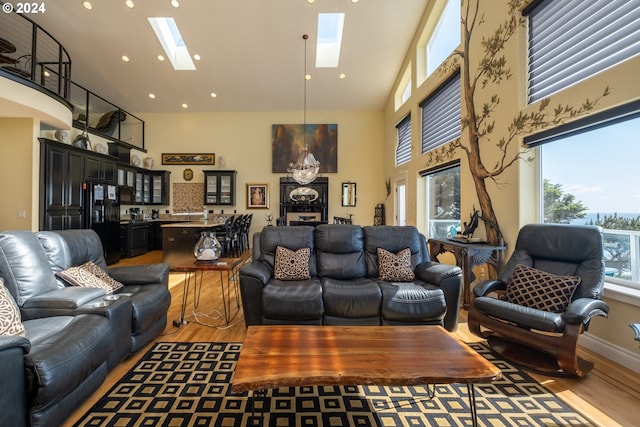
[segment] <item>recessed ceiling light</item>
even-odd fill
[[[216,98],[217,96],[217,94],[213,92],[209,95],[213,98]]]
[[[179,8],[180,6],[180,4],[178,0],[171,0],[170,3],[174,8]]]
[[[195,70],[196,68],[192,60],[188,50],[174,19],[170,17],[151,17],[147,19],[153,29],[155,34],[163,48],[166,55],[172,64],[175,70]]]
[[[198,61],[202,58],[201,57],[199,54],[195,54],[194,57],[195,60]]]
[[[306,74],[304,77],[306,81],[307,80],[308,81],[312,79],[310,78],[312,78],[310,74]]]
[[[135,5],[134,4],[133,0],[125,0],[125,5],[129,8],[134,8]]]
[[[156,95],[152,93],[149,93],[148,97],[152,99],[155,99],[156,97]]]
[[[184,109],[187,109],[188,108],[188,104],[184,103],[180,106]]]
[[[125,62],[129,62],[130,60],[128,56],[124,55],[123,54],[122,59]]]
[[[356,3],[360,0],[351,0],[352,3]]]
[[[339,79],[344,79],[346,78],[346,74],[345,73],[341,73],[340,75],[339,73]]]
[[[340,54],[344,23],[345,13],[319,13],[318,18],[316,56],[316,67],[321,68],[334,68],[338,66]]]
[[[315,3],[315,0],[307,0],[308,3],[311,4]]]
[[[44,74],[45,77],[49,77],[50,75],[50,74],[46,69],[43,74]]]
[[[88,10],[92,10],[93,6],[92,5],[89,1],[83,1],[82,4],[84,8]]]
[[[160,61],[164,61],[165,59],[165,57],[163,55],[159,54],[158,56],[157,54],[157,59]]]

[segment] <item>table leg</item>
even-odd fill
[[[186,324],[185,318],[185,314],[187,302],[189,286],[191,278],[191,272],[185,271],[184,275],[183,286],[183,294],[181,308],[181,314],[180,319],[173,322],[174,326],[179,327],[182,325]]]
[[[227,296],[229,300],[225,299],[225,284],[223,271],[222,270],[219,272],[220,276],[220,281],[222,297],[224,315],[226,323],[229,324],[230,322],[230,298],[229,279],[229,274],[227,271]]]
[[[476,404],[474,384],[472,383],[468,383],[467,386],[469,399],[469,403],[470,411],[472,419],[472,425],[473,427],[477,427],[478,426],[477,417]]]

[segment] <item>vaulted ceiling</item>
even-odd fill
[[[51,34],[67,49],[72,61],[72,80],[129,112],[203,112],[288,111],[301,109],[303,104],[305,53],[303,34],[310,34],[307,49],[307,71],[313,76],[307,85],[307,109],[312,110],[381,110],[385,105],[428,0],[360,0],[354,4],[351,0],[318,0],[311,4],[304,0],[181,0],[179,8],[171,7],[169,0],[134,0],[136,7],[128,8],[123,0],[93,0],[93,10],[84,9],[81,0],[67,0],[63,2],[49,2],[45,13],[29,16]],[[146,18],[161,16],[174,16],[190,53],[201,55],[194,71],[175,71],[169,61],[160,62],[157,57],[163,50]],[[315,68],[317,17],[319,12],[342,12],[346,14],[339,68]],[[122,55],[129,56],[129,63],[121,59]],[[148,98],[152,92],[156,99]]]

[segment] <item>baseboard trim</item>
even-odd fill
[[[580,338],[580,346],[581,346],[610,360],[636,373],[640,373],[640,348],[638,353],[635,353],[597,337],[588,333],[584,333]]]

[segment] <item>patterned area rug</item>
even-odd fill
[[[253,409],[248,403],[247,395],[231,395],[230,388],[235,365],[242,345],[238,343],[158,343],[75,425],[97,427],[170,426],[175,427],[198,426],[222,426],[226,427],[263,426],[285,427],[310,426],[375,426],[379,427],[400,426],[471,426],[466,384],[437,385],[435,398],[429,400],[427,387],[379,387],[375,386],[311,387],[282,388],[268,391],[263,399],[254,399]],[[589,422],[525,373],[492,355],[483,344],[472,344],[473,348],[501,369],[504,378],[491,384],[479,384],[475,386],[479,426],[593,426]]]

